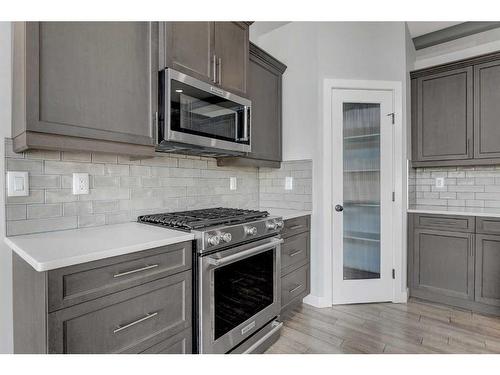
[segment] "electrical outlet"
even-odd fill
[[[435,187],[438,188],[443,188],[445,185],[445,181],[444,177],[437,177],[439,178],[435,178]]]
[[[237,190],[237,178],[235,177],[230,177],[230,190]]]
[[[89,194],[89,174],[87,173],[73,173],[73,194],[76,195]]]
[[[8,171],[7,174],[7,185],[8,187],[7,196],[29,196],[29,181],[28,172],[16,171]]]
[[[285,180],[285,190],[293,190],[293,177],[287,176]]]

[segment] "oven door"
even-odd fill
[[[199,258],[200,265],[199,292],[199,325],[198,340],[200,353],[226,353],[268,323],[279,314],[281,306],[281,273],[281,244],[284,240],[277,238],[269,238],[263,240],[219,252],[214,254]]]
[[[250,127],[251,123],[251,101],[247,99],[230,93],[224,90],[171,69],[166,69],[160,77],[160,84],[163,96],[160,105],[163,110],[160,110],[160,127],[164,127],[162,140],[187,144],[207,148],[233,151],[242,153],[251,151]]]

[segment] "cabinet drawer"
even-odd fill
[[[157,279],[185,271],[191,268],[191,241],[125,255],[54,270],[48,273],[48,308],[50,312],[84,302]]]
[[[475,228],[475,224],[474,217],[464,216],[456,216],[424,214],[414,214],[414,219],[415,227],[420,228],[443,229],[454,231],[466,232],[470,233],[474,232]]]
[[[284,221],[284,227],[281,233],[283,237],[286,237],[301,233],[310,230],[310,216],[296,217],[298,218],[289,219]]]
[[[303,264],[309,262],[310,245],[309,232],[306,232],[293,236],[287,238],[282,246],[281,253],[281,269],[283,275],[288,273]]]
[[[141,354],[192,354],[192,330],[193,329],[189,328],[176,335],[160,342],[141,352]]]
[[[301,298],[308,294],[310,289],[309,278],[309,264],[308,264],[282,277],[281,282],[281,301],[282,309],[286,307],[289,303],[293,302],[296,298]]]
[[[191,326],[191,271],[182,273],[145,284],[101,298],[52,313],[48,315],[49,335],[49,353],[107,353],[138,352],[137,348],[142,348],[145,342],[156,336],[159,340],[167,339]]]
[[[476,217],[476,231],[477,233],[486,234],[496,234],[500,235],[500,218],[492,218],[480,217]]]

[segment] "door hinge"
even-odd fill
[[[392,269],[392,279],[395,279],[395,269]]]
[[[392,125],[393,124],[395,124],[395,114],[394,112],[392,113],[387,114],[387,116],[391,116]]]
[[[395,192],[392,192],[392,200],[394,203],[395,199]]]

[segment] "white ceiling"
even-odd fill
[[[463,22],[425,22],[413,21],[411,22],[407,22],[410,34],[412,38],[413,38],[429,33],[449,27]]]

